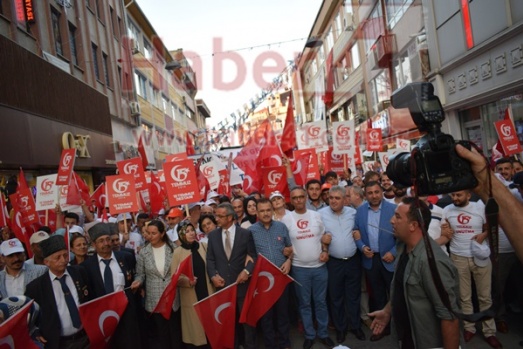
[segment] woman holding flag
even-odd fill
[[[196,232],[194,227],[190,221],[181,221],[177,228],[178,235],[181,246],[174,251],[171,268],[172,273],[174,274],[183,260],[190,256],[192,257],[192,266],[194,278],[192,282],[187,276],[182,274],[178,280],[181,308],[182,338],[184,342],[192,347],[205,348],[209,348],[204,330],[194,309],[193,304],[207,297],[213,293],[213,288],[206,272],[206,259],[207,243],[196,241]]]
[[[169,319],[164,318],[161,314],[154,312],[155,309],[165,289],[168,285],[171,279],[171,263],[175,249],[167,235],[165,224],[159,220],[152,220],[147,226],[147,231],[150,237],[149,242],[140,252],[137,256],[136,275],[131,287],[133,291],[139,289],[145,282],[145,309],[149,318],[149,343],[151,347],[164,349],[165,348],[181,348],[181,333],[179,311],[172,310]],[[177,307],[175,302],[173,309]]]

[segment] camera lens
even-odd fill
[[[388,176],[394,183],[398,183],[404,186],[408,187],[412,186],[412,183],[410,171],[410,162],[411,154],[406,152],[401,152],[403,153],[396,154],[389,159],[389,163],[386,170]]]

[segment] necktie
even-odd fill
[[[72,295],[70,290],[66,283],[66,276],[68,275],[64,275],[60,278],[55,278],[60,282],[68,310],[69,310],[72,322],[75,328],[81,328],[81,322],[77,306]]]
[[[230,232],[227,230],[225,230],[225,236],[226,234],[225,243],[225,252],[228,260],[229,259],[230,259],[231,254],[232,250],[230,236]]]
[[[105,265],[104,276],[104,284],[105,290],[107,294],[114,292],[114,288],[112,271],[110,267],[110,263],[112,259],[112,258],[108,259],[102,259]]]

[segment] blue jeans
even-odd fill
[[[314,326],[312,313],[311,298],[314,303],[315,314],[317,323],[317,334],[319,338],[324,338],[328,337],[328,313],[326,300],[328,280],[328,273],[326,265],[316,268],[292,267],[291,272],[293,278],[303,286],[295,285],[296,294],[299,304],[299,310],[305,332],[305,338],[313,340],[316,336],[316,332]]]

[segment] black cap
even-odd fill
[[[112,235],[111,229],[109,225],[106,223],[98,223],[91,227],[88,231],[91,241],[94,242],[101,236],[108,235],[108,236]]]
[[[61,235],[54,235],[44,240],[39,243],[39,245],[42,251],[43,257],[46,258],[56,252],[67,249],[67,246],[66,246],[64,237]]]
[[[514,183],[510,184],[510,188],[520,188],[523,184],[523,172],[517,172],[513,177],[513,182]]]

